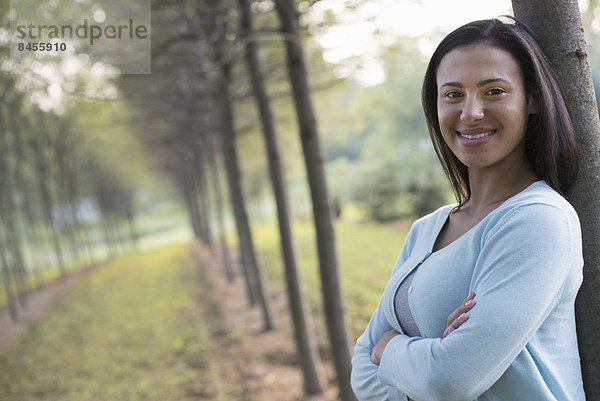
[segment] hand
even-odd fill
[[[383,334],[381,338],[377,343],[372,350],[371,355],[371,359],[374,364],[379,365],[380,363],[383,352],[389,341],[396,336],[400,334],[398,331],[392,329],[392,330],[387,331]]]
[[[386,346],[389,341],[396,336],[400,334],[400,333],[393,329],[384,333],[381,338],[372,350],[371,355],[371,359],[374,364],[379,365],[381,360],[381,357]],[[413,401],[409,396],[407,401]]]
[[[452,312],[448,318],[447,323],[447,327],[443,334],[443,339],[449,335],[456,329],[461,326],[464,322],[468,320],[467,312],[471,310],[475,304],[474,298],[476,294],[472,292],[468,296],[455,311]]]

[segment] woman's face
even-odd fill
[[[535,112],[535,105],[526,94],[521,70],[515,58],[505,50],[482,43],[454,49],[443,57],[436,73],[438,93],[437,103],[439,123],[443,138],[456,157],[470,169],[498,168],[502,169],[514,162],[520,162],[525,158],[524,139],[529,115]]]

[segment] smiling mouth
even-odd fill
[[[495,130],[491,130],[482,133],[472,134],[468,134],[457,131],[457,134],[467,139],[477,139],[492,135],[493,134],[497,131]]]

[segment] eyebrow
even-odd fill
[[[491,79],[486,79],[481,81],[477,83],[477,86],[480,87],[487,85],[491,83],[499,82],[506,83],[511,83],[507,80],[502,78],[489,78]],[[442,88],[448,86],[458,87],[462,88],[463,86],[461,83],[457,82],[447,82],[443,84],[439,87]]]

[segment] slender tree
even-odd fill
[[[29,128],[32,130],[29,144],[35,154],[35,170],[37,182],[37,189],[40,198],[44,220],[51,239],[53,244],[57,260],[62,276],[67,274],[63,252],[63,246],[61,242],[58,226],[54,215],[51,210],[55,204],[55,197],[53,193],[54,175],[53,161],[56,155],[51,153],[52,146],[50,146],[55,128],[55,120],[50,116],[37,112],[35,115],[37,121],[33,122],[29,122]],[[39,127],[34,130],[34,126]]]
[[[5,247],[0,246],[0,264],[3,284],[10,316],[13,322],[17,322],[19,318],[19,314],[16,301],[16,297],[14,293],[13,286],[13,281],[12,274],[9,261],[7,256]],[[4,230],[0,227],[0,241],[5,241],[4,236]]]
[[[188,207],[188,213],[193,231],[196,238],[201,238],[202,232],[199,215],[199,210],[197,200],[197,194],[195,176],[192,168],[192,164],[188,157],[183,156],[183,162],[178,171],[181,174],[183,183],[183,192],[186,203]]]
[[[29,162],[25,144],[26,140],[21,128],[22,121],[22,117],[20,109],[21,101],[14,101],[9,109],[9,116],[8,120],[13,140],[13,147],[15,162],[15,170],[14,179],[18,194],[19,200],[21,222],[20,224],[23,228],[23,237],[30,243],[40,243],[43,236],[39,231],[39,225],[36,219],[32,202],[31,189],[31,180],[27,179],[26,172]],[[30,267],[34,271],[35,287],[39,287],[42,281],[41,275],[38,267],[33,265],[33,260],[31,260]]]
[[[229,191],[238,233],[242,255],[242,260],[252,281],[252,285],[263,312],[264,330],[270,330],[274,328],[265,292],[248,219],[241,183],[241,178],[236,146],[236,134],[234,126],[234,118],[230,96],[231,74],[231,67],[230,62],[226,57],[225,41],[226,37],[225,15],[227,8],[223,0],[207,0],[209,7],[214,13],[209,22],[212,26],[208,31],[214,35],[215,39],[215,64],[219,70],[219,75],[216,81],[216,96],[218,96],[220,113],[219,118],[222,137],[222,152],[224,156],[229,185]]]
[[[580,173],[569,199],[577,211],[582,225],[584,264],[584,280],[576,302],[577,329],[586,395],[589,400],[600,399],[600,343],[597,338],[600,331],[600,296],[598,292],[600,285],[600,211],[600,124],[585,40],[577,1],[512,0],[515,16],[524,22],[536,32],[542,47],[558,75],[575,130],[580,153]]]
[[[15,150],[14,137],[7,135],[3,135],[0,139],[0,187],[5,189],[0,197],[0,219],[6,231],[6,240],[1,243],[6,246],[13,262],[11,264],[14,268],[14,279],[16,286],[19,302],[22,307],[26,307],[30,284],[25,263],[23,245],[23,238],[19,221],[19,209],[17,205],[17,193],[16,179],[18,162],[14,156]],[[7,116],[0,108],[0,129],[13,133],[7,120],[14,118],[13,116]]]
[[[204,132],[198,132],[196,140],[193,142],[194,146],[193,151],[195,168],[198,181],[200,196],[200,211],[203,224],[203,238],[206,244],[213,250],[214,244],[214,236],[210,217],[211,215],[212,206],[210,200],[207,173],[206,147],[200,145],[201,143],[200,139],[208,134]]]
[[[283,165],[281,161],[281,152],[274,117],[265,85],[258,55],[258,49],[257,42],[251,36],[253,32],[250,0],[239,0],[241,13],[242,40],[246,41],[246,59],[262,124],[267,150],[271,180],[276,200],[282,253],[285,263],[285,272],[289,305],[294,326],[294,331],[298,354],[300,356],[304,378],[304,389],[307,394],[314,394],[321,393],[323,389],[320,378],[321,366],[310,317],[307,311],[302,277],[298,269],[299,264],[292,232],[288,196]]]
[[[281,29],[285,39],[288,70],[291,83],[311,195],[320,267],[323,301],[329,335],[341,400],[356,400],[350,385],[351,362],[349,337],[345,319],[345,311],[338,269],[338,261],[333,221],[333,215],[328,190],[316,118],[312,102],[305,59],[299,31],[299,20],[294,0],[276,0],[276,6],[281,22]]]
[[[218,145],[214,143],[220,139],[212,135],[203,136],[203,146],[208,149],[207,154],[208,162],[214,190],[215,200],[216,217],[219,233],[219,237],[220,247],[222,255],[222,259],[226,275],[229,282],[233,282],[235,278],[235,274],[234,267],[231,255],[226,239],[225,221],[224,214],[222,189],[217,159],[215,155],[217,153]]]

